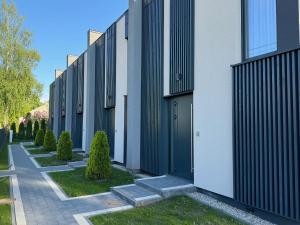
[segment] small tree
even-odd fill
[[[62,132],[62,133],[59,139],[57,147],[57,158],[60,160],[65,160],[65,161],[73,159],[72,158],[72,150],[73,144],[69,133],[67,132]]]
[[[56,139],[54,134],[52,130],[47,129],[44,139],[44,141],[43,146],[45,150],[50,152],[51,151],[56,151]]]
[[[19,125],[18,137],[20,138],[24,138],[25,136],[25,129],[24,124],[22,121]]]
[[[41,121],[41,128],[44,132],[45,134],[46,130],[46,121],[47,120],[43,119]]]
[[[32,138],[32,122],[30,119],[27,124],[26,131],[26,137],[28,138]]]
[[[94,180],[95,179],[106,179],[110,177],[111,175],[111,162],[110,160],[108,139],[106,133],[103,131],[97,131],[95,135],[92,142],[90,149],[90,155],[85,173],[86,178]]]
[[[14,121],[11,125],[10,130],[14,131],[13,132],[14,137],[16,134],[16,124]]]
[[[42,146],[44,141],[44,134],[43,130],[40,129],[37,133],[35,140],[35,145],[38,146]]]
[[[34,123],[33,136],[34,140],[36,136],[39,129],[39,122],[36,120]]]

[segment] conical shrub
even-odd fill
[[[52,151],[56,151],[56,139],[54,134],[52,130],[47,129],[46,133],[44,137],[44,139],[43,146],[45,150],[50,152]]]
[[[41,128],[44,132],[45,134],[46,130],[46,121],[47,120],[43,119],[41,121]]]
[[[32,122],[30,119],[27,124],[26,131],[26,137],[28,138],[32,138]]]
[[[57,158],[60,160],[65,160],[63,161],[71,160],[72,158],[72,150],[73,144],[69,133],[65,131],[64,133],[63,131],[59,139],[57,147]]]
[[[35,140],[35,145],[38,146],[42,146],[44,141],[44,134],[43,130],[40,129],[37,134]]]
[[[34,140],[36,136],[38,131],[39,131],[39,122],[36,120],[34,123],[33,136]]]
[[[92,142],[90,149],[90,154],[85,173],[86,178],[89,179],[93,180],[98,179],[106,179],[110,177],[111,175],[111,163],[110,159],[108,139],[106,133],[103,131],[97,131],[95,135]]]

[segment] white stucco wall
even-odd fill
[[[195,77],[194,106],[194,162],[195,168],[194,181],[196,186],[228,197],[233,197],[233,157],[232,134],[232,74],[230,65],[237,63],[241,61],[241,0],[228,0],[224,1],[214,0],[195,0]]]
[[[116,96],[115,119],[115,141],[114,148],[115,146],[114,159],[116,161],[122,163],[124,162],[124,102],[124,96],[127,95],[127,41],[125,38],[125,15],[116,23],[116,50],[117,48],[116,55]]]

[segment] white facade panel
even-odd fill
[[[114,160],[120,163],[124,163],[124,122],[125,120],[124,115],[125,97],[127,94],[127,41],[125,38],[125,15],[116,23],[116,83],[116,95],[115,118],[115,141],[114,148],[115,146],[114,156]]]
[[[217,0],[195,0],[195,88],[193,102],[194,100],[194,163],[195,167],[194,176],[194,181],[196,186],[228,197],[233,197],[233,154],[232,131],[232,71],[230,65],[241,62],[241,0],[235,0],[219,1]]]

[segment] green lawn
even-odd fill
[[[76,153],[73,153],[73,155],[72,160],[66,161],[58,160],[56,155],[49,157],[35,158],[36,161],[43,167],[54,166],[67,165],[68,162],[72,162],[79,161],[83,160],[83,156]]]
[[[91,222],[95,225],[116,225],[120,224],[125,225],[145,225],[143,224],[152,225],[203,225],[238,225],[243,224],[236,220],[213,209],[198,203],[190,198],[185,196],[181,196],[162,201],[153,205],[141,208],[137,208],[127,211],[116,213],[98,216],[91,218]]]
[[[40,146],[37,146],[33,144],[34,145],[24,145],[25,148],[30,149],[34,148],[38,148]]]
[[[30,149],[32,150],[27,150],[30,154],[34,155],[41,154],[48,154],[49,152],[44,149]]]
[[[3,225],[11,225],[11,208],[10,204],[0,204],[0,224]],[[10,199],[10,193],[9,182],[9,178],[0,178],[0,200],[6,199]]]
[[[8,145],[6,145],[1,149],[0,150],[0,170],[7,170],[9,168],[8,153]]]
[[[112,168],[112,177],[106,180],[102,180],[92,181],[85,178],[85,168],[78,168],[73,171],[59,172],[55,172],[49,174],[52,178],[64,191],[68,196],[73,197],[101,193],[110,191],[110,187],[129,184],[133,183],[134,177],[129,173],[118,169]]]

